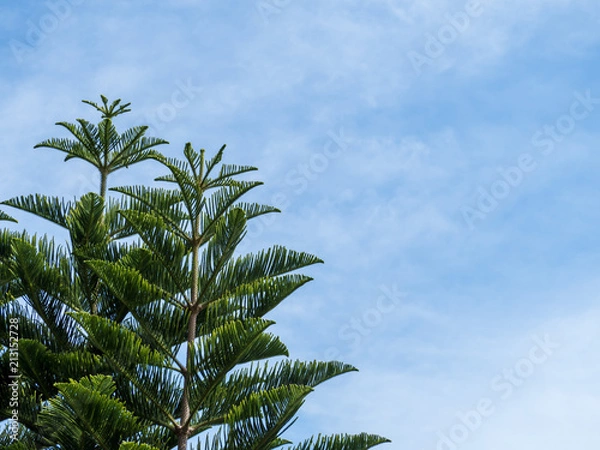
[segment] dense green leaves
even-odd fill
[[[39,420],[40,425],[46,432],[49,440],[66,450],[87,449],[95,449],[112,450],[118,447],[123,439],[140,431],[141,427],[137,418],[129,411],[125,407],[123,403],[114,397],[115,386],[110,376],[87,376],[77,382],[57,383],[59,392],[58,396],[50,400],[48,406],[40,413]]]
[[[228,440],[228,448],[241,448],[251,450],[271,449],[281,445],[284,441],[279,440],[281,434],[303,404],[306,396],[313,390],[307,386],[289,385],[267,391],[261,391],[253,393],[244,399],[237,405],[232,408],[225,418],[226,423],[230,429]]]
[[[156,450],[187,449],[191,439],[199,438],[199,448],[206,450],[265,450],[286,446],[291,450],[365,450],[388,440],[368,434],[319,436],[295,446],[284,437],[308,395],[322,382],[357,369],[341,362],[290,361],[287,346],[267,330],[273,323],[264,316],[312,278],[296,271],[322,262],[317,256],[277,246],[251,254],[238,254],[250,220],[279,210],[272,206],[242,201],[243,196],[263,183],[237,179],[257,169],[247,165],[223,164],[225,145],[209,158],[186,143],[182,159],[166,157],[154,149],[167,141],[146,137],[147,126],[135,126],[119,134],[112,119],[129,111],[129,105],[101,96],[101,104],[85,101],[103,116],[97,125],[83,119],[58,123],[71,137],[49,139],[37,145],[66,153],[66,160],[77,158],[92,164],[100,173],[99,193],[88,193],[70,201],[38,194],[13,198],[4,204],[52,222],[68,233],[67,243],[59,245],[51,238],[0,230],[0,374],[7,380],[16,352],[8,352],[12,326],[18,323],[19,343],[20,443],[11,442],[7,428],[0,436],[2,448],[76,450],[87,449]],[[148,159],[161,164],[168,173],[155,180],[169,187],[143,185],[114,187],[107,197],[109,176],[116,171]],[[12,414],[2,405],[0,421]],[[3,399],[9,395],[7,382],[0,389]],[[0,221],[15,220],[0,211]]]

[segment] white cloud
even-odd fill
[[[258,178],[267,182],[252,198],[269,203],[284,193],[284,214],[252,237],[252,249],[276,242],[323,256],[328,264],[308,271],[317,279],[275,313],[281,333],[299,355],[322,356],[329,346],[352,358],[363,371],[323,386],[309,403],[296,433],[368,430],[394,438],[393,448],[436,448],[436,433],[455,425],[457,411],[472,408],[489,390],[489,380],[527,354],[531,333],[553,332],[562,346],[511,398],[497,404],[497,411],[460,448],[540,448],[591,447],[599,442],[593,420],[598,399],[597,304],[594,267],[598,264],[596,156],[598,118],[592,115],[474,231],[469,233],[462,222],[460,207],[473,200],[478,186],[490,187],[499,168],[513,164],[520,153],[531,151],[531,134],[566,111],[576,89],[596,89],[594,52],[600,38],[597,26],[600,10],[595,0],[482,1],[483,11],[418,77],[406,55],[409,50],[423,51],[427,33],[437,34],[450,15],[465,9],[465,0],[290,2],[265,24],[252,3],[229,10],[215,2],[196,3],[182,0],[171,6],[152,2],[144,8],[113,2],[100,6],[85,2],[20,65],[6,49],[0,81],[1,197],[43,191],[72,196],[94,173],[79,163],[62,164],[60,153],[30,148],[42,139],[63,134],[53,122],[84,117],[96,121],[93,111],[78,100],[104,94],[133,102],[133,113],[118,124],[121,129],[167,113],[179,83],[191,82],[199,91],[168,120],[158,121],[157,135],[170,139],[169,156],[179,155],[184,141],[210,150],[228,143],[227,161],[259,166]],[[361,320],[376,306],[381,286],[396,286],[407,293],[405,303],[381,317],[355,349],[339,332],[353,319]],[[39,6],[2,16],[15,21],[2,35],[3,41],[24,34],[23,22],[46,11]],[[141,167],[114,180],[125,183],[148,182],[155,168]],[[345,136],[343,151],[323,162],[333,133]]]

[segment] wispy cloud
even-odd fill
[[[79,100],[103,94],[132,102],[133,112],[117,124],[121,128],[144,123],[152,126],[152,133],[173,143],[163,151],[177,157],[187,140],[210,151],[228,143],[227,162],[257,165],[264,185],[252,198],[282,208],[283,213],[250,229],[247,251],[276,243],[319,254],[327,263],[309,271],[316,279],[273,313],[294,357],[324,358],[330,348],[363,370],[319,389],[293,433],[369,430],[392,437],[396,448],[436,449],[441,435],[461,423],[456,414],[474,410],[483,398],[492,399],[494,410],[456,449],[497,448],[557,449],[575,445],[588,448],[599,442],[592,419],[600,392],[597,380],[597,278],[600,244],[595,227],[599,220],[597,131],[600,120],[593,99],[588,109],[578,96],[599,96],[598,65],[600,7],[595,0],[466,0],[310,2],[259,0],[232,9],[213,1],[134,4],[57,0],[41,3],[28,0],[2,7],[0,101],[0,195],[4,198],[40,191],[71,197],[94,185],[94,174],[77,161],[62,165],[60,154],[31,147],[43,139],[62,133],[54,122],[95,117]],[[535,335],[542,337],[547,333],[561,345],[507,400],[490,387],[490,381],[528,356]],[[159,169],[149,163],[115,178],[122,185],[148,182]],[[26,51],[15,56],[10,42],[21,41]],[[471,228],[463,213],[467,206],[475,213]],[[409,57],[412,51],[428,59],[422,65]],[[37,231],[52,231],[47,225],[34,223]]]

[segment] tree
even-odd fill
[[[93,164],[101,174],[99,194],[90,193],[73,203],[41,196],[22,197],[3,202],[55,222],[70,231],[72,255],[55,247],[53,240],[6,232],[0,250],[2,345],[8,349],[6,334],[9,318],[19,318],[22,391],[29,400],[24,435],[41,447],[67,449],[99,448],[148,449],[188,448],[189,439],[199,437],[202,449],[269,449],[283,446],[296,450],[365,450],[388,440],[367,434],[318,436],[295,446],[285,439],[284,432],[292,424],[307,395],[320,383],[356,368],[340,362],[293,362],[280,338],[266,331],[274,323],[264,316],[312,278],[296,273],[299,269],[323,262],[316,256],[278,246],[253,254],[240,255],[235,252],[245,234],[248,220],[279,211],[274,207],[241,201],[242,196],[263,183],[238,179],[256,168],[221,163],[224,146],[210,159],[187,143],[182,160],[165,157],[153,148],[166,142],[144,137],[145,127],[138,127],[118,136],[111,121],[129,107],[102,97],[102,106],[87,102],[103,114],[98,127],[80,119],[77,125],[61,123],[76,140],[51,139],[37,146],[54,148]],[[170,187],[136,186],[110,188],[117,198],[107,198],[110,173],[149,158],[163,165],[169,173],[156,179]]]
[[[18,415],[21,425],[22,440],[34,441],[40,447],[46,442],[38,422],[38,414],[42,405],[58,393],[55,383],[78,379],[86,375],[111,372],[96,349],[92,348],[74,320],[68,315],[67,311],[86,311],[119,321],[124,319],[128,311],[109,292],[84,261],[91,258],[98,258],[110,261],[123,257],[131,246],[121,240],[131,234],[121,226],[122,221],[117,212],[122,208],[118,201],[110,201],[103,208],[108,176],[118,170],[149,158],[154,147],[167,143],[162,140],[144,137],[147,127],[134,127],[119,135],[113,124],[113,118],[128,111],[129,104],[122,105],[118,100],[109,105],[107,98],[102,97],[102,106],[87,102],[102,114],[102,119],[97,126],[79,118],[76,124],[63,122],[57,123],[70,133],[73,139],[51,139],[35,146],[57,149],[67,154],[65,160],[80,158],[95,166],[100,175],[99,195],[90,193],[75,202],[38,194],[20,197],[4,202],[8,206],[30,212],[63,228],[68,232],[70,240],[65,248],[56,244],[53,239],[4,230],[0,235],[0,341],[4,351],[9,347],[11,340],[11,326],[9,319],[17,322],[20,384]],[[15,367],[11,366],[10,352],[2,351],[1,368],[3,376],[0,419],[11,417],[12,409],[8,408],[9,383]],[[3,219],[13,219],[3,213]]]

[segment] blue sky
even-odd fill
[[[100,94],[132,102],[133,111],[117,125],[151,124],[153,133],[172,142],[164,153],[179,156],[186,141],[215,152],[224,143],[228,144],[227,162],[256,165],[265,185],[253,198],[282,206],[283,214],[251,228],[246,249],[257,249],[276,243],[319,254],[327,263],[310,271],[316,280],[291,298],[274,315],[277,329],[296,358],[341,358],[362,370],[322,386],[309,400],[290,436],[296,438],[319,432],[376,432],[394,440],[388,448],[430,450],[591,448],[600,444],[596,421],[600,399],[600,306],[599,289],[600,143],[600,4],[592,0],[401,1],[397,0],[329,1],[259,0],[236,4],[212,1],[130,2],[70,0],[30,1],[0,5],[0,149],[1,155],[0,198],[38,192],[72,196],[95,188],[94,172],[78,162],[62,163],[61,154],[31,148],[41,140],[62,134],[55,121],[97,117],[80,99],[98,99]],[[145,183],[157,169],[146,163],[118,176],[114,184]],[[20,214],[21,226],[54,233],[51,227]]]

